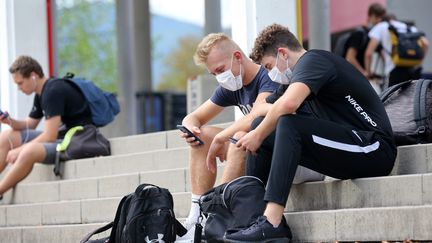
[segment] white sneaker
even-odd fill
[[[196,225],[195,227],[196,222],[190,222],[186,220],[184,224],[184,227],[188,230],[186,234],[182,236],[181,237],[177,236],[175,243],[192,243],[194,242],[195,230]],[[207,219],[205,216],[200,224],[204,227],[206,223]]]

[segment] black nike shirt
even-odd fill
[[[393,137],[391,126],[387,114],[381,101],[367,79],[353,66],[344,59],[327,51],[321,50],[310,50],[303,55],[298,61],[293,69],[292,82],[301,82],[307,85],[311,91],[311,95],[306,99],[317,103],[321,113],[325,114],[323,118],[351,128],[366,131],[371,131],[376,132],[389,138]]]

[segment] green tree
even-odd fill
[[[113,0],[69,0],[66,5],[65,1],[58,1],[57,27],[58,59],[59,75],[61,76],[68,72],[72,72],[79,76],[92,80],[100,87],[105,90],[113,92],[117,91],[117,72],[116,53],[115,4]]]
[[[174,91],[181,92],[185,92],[187,87],[187,80],[205,72],[205,69],[196,65],[193,60],[193,55],[199,42],[202,38],[195,36],[186,36],[179,39],[178,44],[171,54],[165,57],[164,62],[167,67],[167,71],[162,75],[161,82],[158,86],[156,90]]]

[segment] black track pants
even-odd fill
[[[383,137],[374,132],[355,130],[330,121],[296,115],[285,115],[279,119],[274,139],[273,157],[270,164],[260,159],[266,159],[271,153],[271,142],[266,140],[272,140],[271,135],[266,139],[260,149],[257,156],[249,156],[248,163],[247,171],[248,175],[255,175],[262,177],[266,166],[270,167],[265,200],[285,206],[296,170],[299,164],[321,173],[340,179],[348,179],[388,175],[393,167],[396,154],[396,148],[392,140]]]

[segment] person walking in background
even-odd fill
[[[382,45],[384,59],[385,73],[389,81],[389,86],[392,86],[401,82],[412,79],[420,79],[422,70],[421,65],[409,66],[399,66],[394,63],[391,56],[393,51],[392,42],[389,28],[393,28],[397,32],[401,33],[414,32],[418,32],[418,29],[414,26],[406,25],[408,24],[396,20],[394,16],[393,18],[388,18],[376,25],[370,30],[368,35],[370,39],[365,54],[365,67],[367,75],[371,75],[372,69],[371,65],[372,61],[372,55],[379,45]],[[423,36],[418,39],[423,52],[423,58],[426,54],[429,47],[429,41]]]
[[[371,28],[380,22],[381,22],[386,12],[385,7],[378,3],[374,3],[369,6],[368,11],[367,22],[367,26],[363,26],[359,29],[351,33],[351,34],[347,41],[346,46],[346,50],[345,59],[349,62],[354,66],[365,76],[369,78],[366,70],[364,64],[364,59],[365,53],[369,40],[368,33]]]

